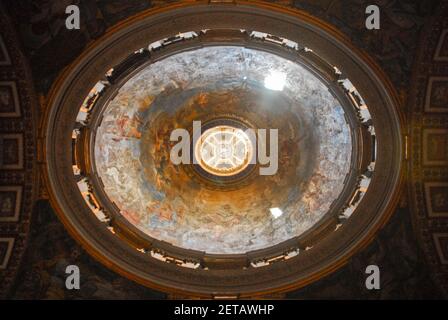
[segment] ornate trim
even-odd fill
[[[3,8],[0,3],[0,49],[5,60],[0,62],[0,88],[11,88],[3,90],[0,113],[0,236],[0,243],[7,241],[8,247],[0,257],[0,297],[6,297],[13,283],[21,263],[22,257],[25,251],[30,227],[30,221],[37,190],[36,146],[35,142],[36,100],[33,89],[33,83],[27,61],[22,52],[13,27]]]
[[[414,228],[428,264],[432,270],[432,275],[436,283],[448,294],[448,248],[446,244],[448,225],[448,186],[447,182],[448,164],[448,105],[445,107],[440,104],[442,96],[445,104],[448,91],[448,84],[446,75],[448,70],[448,61],[442,58],[442,44],[447,41],[448,22],[446,18],[448,14],[448,1],[442,1],[435,17],[430,17],[421,34],[419,51],[415,61],[412,79],[413,84],[409,97],[409,122],[410,142],[409,191],[410,197],[413,202],[410,206],[412,210]],[[434,95],[435,83],[439,82],[438,93]],[[435,107],[432,103],[433,99],[438,100]]]

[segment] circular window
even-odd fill
[[[226,126],[218,126],[209,129],[202,134],[195,147],[195,155],[197,160],[202,168],[212,174],[220,176],[228,176],[236,174],[247,168],[252,158],[254,147],[248,135],[242,130],[234,127]]]

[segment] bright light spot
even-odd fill
[[[283,211],[280,209],[276,207],[277,208],[270,208],[270,211],[272,215],[275,219],[279,217],[283,214]]]
[[[264,83],[265,88],[272,90],[279,91],[283,90],[284,87],[286,82],[286,74],[282,72],[275,71],[271,71],[271,73],[265,78]]]

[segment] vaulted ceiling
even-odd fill
[[[112,297],[115,287],[134,292],[134,297],[161,297],[157,290],[179,295],[210,297],[224,295],[243,297],[271,294],[293,297],[349,297],[370,294],[362,290],[363,271],[368,263],[381,265],[393,288],[377,297],[440,297],[447,288],[447,203],[446,65],[448,49],[447,1],[412,4],[402,1],[385,4],[381,30],[368,32],[364,29],[362,4],[331,1],[277,1],[278,6],[267,3],[235,1],[233,5],[190,3],[172,6],[157,2],[124,3],[86,1],[81,9],[90,14],[80,32],[66,31],[56,16],[63,6],[58,2],[38,6],[36,1],[22,2],[2,10],[0,48],[1,94],[1,164],[0,267],[1,295],[12,297],[66,296],[50,282],[65,264],[81,264],[88,273],[100,277],[90,281],[95,287],[113,277],[113,288],[93,293],[98,297]],[[259,176],[257,164],[223,177],[196,165],[175,166],[169,160],[169,135],[173,128],[192,130],[192,120],[201,120],[203,132],[211,128],[279,128],[279,170],[273,176]],[[266,83],[270,74],[281,74],[284,82],[278,89]],[[112,270],[154,290],[145,289],[103,268],[89,254]],[[45,248],[50,233],[60,241],[49,253]],[[416,291],[401,283],[403,278],[418,284]],[[176,16],[176,23],[166,23],[169,16]],[[54,211],[65,227],[54,218]],[[249,19],[256,9],[258,17]],[[70,239],[75,238],[86,251]]]

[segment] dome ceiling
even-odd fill
[[[124,295],[154,297],[151,292],[102,269],[92,258],[121,275],[159,291],[167,292],[169,298],[276,298],[369,297],[439,297],[431,280],[446,290],[446,207],[442,201],[446,192],[446,162],[443,155],[446,120],[442,90],[446,74],[443,59],[447,57],[447,1],[433,1],[406,6],[400,0],[380,9],[388,17],[380,32],[365,32],[364,14],[346,16],[346,12],[362,12],[365,6],[301,1],[193,1],[157,2],[140,6],[84,1],[80,10],[88,15],[79,32],[51,26],[64,25],[64,6],[56,8],[53,0],[33,11],[23,2],[0,9],[0,68],[5,75],[0,90],[2,98],[3,159],[1,171],[0,264],[0,296],[7,298],[70,298]],[[341,130],[326,142],[332,149],[350,148],[340,152],[349,167],[343,176],[342,158],[330,162],[341,170],[318,177],[323,185],[336,187],[328,191],[312,183],[321,167],[322,137],[315,122],[320,96],[332,96],[343,118]],[[259,174],[270,165],[250,162],[251,156],[258,156],[258,144],[243,130],[278,127],[279,159],[273,176]],[[170,152],[179,144],[168,136],[181,127],[191,134],[193,120],[201,121],[199,140],[187,141],[191,158],[199,159],[199,163],[174,165]],[[359,270],[370,264],[396,266],[380,272],[389,279],[386,292],[359,291]],[[68,263],[79,266],[86,286],[100,290],[63,291],[64,268]],[[291,83],[293,69],[301,68],[303,81]],[[335,200],[318,198],[316,194],[335,193]],[[323,89],[304,86],[314,78]],[[399,41],[389,41],[384,32],[398,35]],[[308,96],[300,97],[297,87],[306,87]],[[323,183],[323,179],[340,174],[342,178]],[[28,28],[47,24],[49,32],[42,33],[42,28]],[[305,105],[310,96],[316,108]],[[108,293],[101,289],[113,282]],[[345,136],[348,144],[335,140]],[[54,210],[66,229],[53,216]],[[317,281],[304,290],[294,290]],[[296,212],[287,208],[302,206]],[[217,80],[210,80],[213,69]]]
[[[99,177],[109,198],[129,222],[151,237],[185,248],[217,254],[237,254],[268,247],[302,234],[322,218],[342,191],[350,166],[352,148],[350,130],[340,103],[317,77],[300,65],[271,53],[234,46],[217,46],[179,53],[149,65],[125,82],[103,110],[101,123],[96,131],[94,160]],[[237,121],[252,129],[278,129],[278,171],[272,175],[259,175],[259,168],[253,168],[249,173],[230,185],[218,177],[204,178],[202,174],[187,164],[176,165],[170,159],[170,151],[177,142],[170,141],[170,133],[177,128],[184,128],[191,132],[193,121],[201,121],[203,134],[207,126],[214,128],[223,121]],[[275,73],[284,75],[285,81],[275,79],[281,90],[273,90],[265,83],[268,76]]]
[[[174,290],[198,296],[251,296],[305,285],[337,269],[370,240],[387,219],[398,198],[397,189],[401,181],[402,143],[396,97],[387,80],[367,56],[351,47],[350,41],[328,26],[300,12],[280,11],[274,6],[247,3],[230,6],[191,3],[147,12],[118,26],[116,31],[95,42],[58,80],[49,95],[44,124],[46,180],[52,202],[65,226],[91,254],[114,270],[145,285],[168,291]],[[170,136],[179,128],[191,138],[186,145],[191,154],[181,163],[176,165],[171,152],[180,142]],[[274,161],[275,149],[278,145],[278,163]],[[263,128],[268,138],[264,147]],[[187,161],[199,157],[198,163]]]

